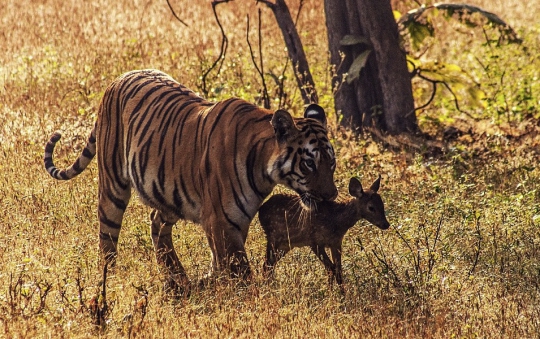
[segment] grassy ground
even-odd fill
[[[422,128],[440,139],[449,125],[463,132],[442,157],[431,158],[405,150],[390,150],[367,137],[354,137],[332,122],[331,132],[338,157],[336,180],[344,197],[349,176],[357,175],[366,186],[380,173],[383,177],[381,191],[392,227],[385,233],[361,221],[344,239],[345,297],[328,285],[322,266],[307,250],[295,250],[279,263],[275,282],[265,283],[260,275],[265,243],[261,227],[254,221],[246,245],[255,272],[255,281],[247,287],[228,281],[173,303],[164,297],[149,233],[149,210],[135,198],[129,206],[121,239],[118,267],[109,276],[107,293],[110,309],[105,326],[94,326],[88,307],[99,291],[96,203],[97,199],[97,170],[94,162],[81,177],[66,183],[49,178],[42,165],[43,146],[51,132],[59,128],[65,135],[55,154],[59,166],[76,159],[93,124],[98,104],[106,85],[116,76],[130,69],[160,68],[199,92],[203,87],[201,76],[218,54],[221,41],[210,5],[174,3],[177,13],[190,25],[186,28],[172,17],[165,3],[130,1],[5,1],[0,3],[0,46],[5,47],[0,59],[0,222],[3,232],[0,238],[0,336],[17,338],[36,337],[272,337],[391,337],[396,338],[437,337],[537,337],[540,333],[540,184],[538,121],[540,63],[538,59],[540,28],[533,14],[540,6],[539,2],[528,3],[527,11],[503,2],[475,1],[479,5],[500,15],[515,27],[524,40],[522,46],[494,48],[482,44],[482,31],[473,30],[457,33],[440,28],[439,42],[424,57],[444,59],[463,66],[481,85],[487,97],[484,108],[464,105],[459,113],[447,93],[441,92],[431,107],[417,113]],[[270,11],[250,1],[236,1],[216,7],[230,43],[219,77],[213,71],[206,79],[211,100],[237,96],[256,102],[260,99],[260,82],[251,61],[246,40],[246,15],[250,13],[251,29],[250,40],[258,53],[256,25],[258,8],[262,8],[262,45],[266,71],[281,76],[287,55]],[[323,13],[319,2],[305,2],[298,23],[323,105],[332,111]],[[210,250],[198,225],[178,223],[174,242],[191,279],[201,278],[210,267]],[[285,73],[286,107],[298,112],[302,104],[289,65]],[[420,103],[427,95],[427,87],[415,81],[415,93]],[[290,1],[291,11],[296,15],[300,2]],[[275,94],[278,88],[269,77],[270,89]]]

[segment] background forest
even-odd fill
[[[296,249],[278,264],[275,281],[266,282],[261,274],[265,245],[264,233],[254,219],[246,246],[256,280],[248,286],[239,286],[231,280],[173,302],[162,294],[163,279],[156,264],[149,229],[149,209],[133,198],[128,208],[120,244],[118,266],[108,277],[106,323],[96,327],[91,310],[99,301],[101,272],[98,263],[97,174],[95,161],[84,174],[69,182],[58,182],[48,176],[42,165],[43,147],[54,129],[65,134],[55,153],[57,164],[64,167],[78,156],[93,125],[100,99],[107,85],[117,76],[131,69],[158,68],[214,101],[236,96],[263,105],[263,84],[252,60],[263,61],[271,108],[284,107],[299,116],[303,104],[283,40],[271,10],[253,0],[236,0],[215,7],[227,39],[227,53],[219,62],[220,71],[210,68],[220,55],[222,35],[214,17],[210,1],[170,2],[187,27],[175,19],[165,1],[113,1],[5,0],[0,3],[0,188],[0,337],[149,337],[312,337],[407,338],[494,337],[531,338],[540,336],[540,123],[540,21],[540,2],[471,0],[467,2],[499,16],[516,31],[522,43],[499,42],[496,26],[467,24],[434,12],[424,19],[432,25],[418,45],[405,31],[402,44],[411,48],[411,58],[431,71],[423,74],[450,84],[450,89],[440,84],[431,104],[415,112],[420,129],[431,143],[419,144],[393,137],[374,138],[370,133],[353,133],[343,128],[335,111],[323,1],[287,1],[303,43],[320,101],[330,115],[330,135],[337,154],[336,179],[341,199],[346,197],[349,177],[358,176],[365,187],[382,174],[381,190],[391,227],[384,232],[363,221],[349,231],[344,240],[344,275],[346,294],[329,285],[322,265],[307,249]],[[210,268],[210,251],[200,226],[181,221],[174,232],[175,246],[191,279],[200,279]],[[433,83],[416,76],[412,81],[416,107],[422,107],[432,96]],[[395,15],[420,7],[416,1],[394,1]]]

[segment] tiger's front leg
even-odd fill
[[[152,223],[151,227],[152,239],[158,264],[163,267],[166,271],[168,278],[165,288],[166,292],[171,292],[180,295],[184,295],[189,294],[189,281],[186,272],[179,259],[175,251],[172,238],[172,228],[178,219],[166,216],[161,212],[157,210],[153,210],[150,215]]]
[[[216,273],[225,272],[229,273],[232,277],[247,280],[251,278],[252,274],[244,245],[247,237],[247,232],[249,225],[239,228],[238,225],[233,225],[225,218],[219,218],[211,215],[203,221],[203,225],[212,253],[212,268]]]

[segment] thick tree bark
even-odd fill
[[[383,101],[382,91],[378,77],[378,68],[376,58],[369,57],[360,77],[354,84],[355,90],[355,99],[359,108],[359,112],[362,122],[362,126],[368,128],[372,127],[381,130],[386,130],[386,126],[384,118],[381,112],[381,104]],[[349,34],[361,37],[367,37],[362,27],[356,5],[356,0],[345,0],[347,9],[349,26]],[[351,52],[354,59],[367,49],[371,49],[371,46],[359,45],[350,47],[349,55]],[[348,71],[348,68],[343,71]]]
[[[383,100],[382,93],[378,79],[378,69],[376,61],[373,57],[368,58],[366,66],[357,80],[350,84],[344,81],[348,71],[354,59],[363,52],[372,47],[364,45],[341,46],[340,41],[344,36],[349,35],[360,37],[365,37],[360,22],[356,0],[325,0],[327,30],[331,60],[331,64],[336,65],[336,75],[333,80],[333,87],[337,89],[334,94],[336,112],[342,116],[341,124],[354,130],[359,130],[370,127],[382,130],[387,130],[383,115],[379,114]]]
[[[305,104],[318,103],[318,98],[314,83],[303,47],[302,43],[289,10],[284,0],[277,0],[273,3],[268,0],[257,0],[267,5],[273,12],[279,27],[283,35],[284,40],[287,47],[289,56],[292,61],[295,76]]]
[[[336,114],[342,117],[341,124],[357,129],[362,129],[362,115],[358,113],[362,112],[355,99],[355,89],[353,84],[348,84],[344,78],[345,74],[351,65],[354,57],[353,53],[347,53],[342,57],[340,41],[345,35],[349,34],[349,24],[350,20],[347,20],[347,9],[342,0],[325,0],[325,6],[327,33],[329,42],[330,62],[335,68],[332,79],[332,87],[334,91],[334,103]]]
[[[388,132],[392,134],[407,133],[418,133],[418,127],[414,109],[411,79],[408,71],[405,53],[400,49],[398,27],[393,15],[390,0],[357,0],[360,21],[364,32],[371,42],[378,68],[378,74],[383,96],[383,102],[382,106]]]
[[[334,94],[336,111],[343,116],[342,123],[354,129],[367,128],[373,128],[396,134],[404,132],[416,132],[418,128],[414,111],[414,104],[411,84],[404,53],[399,48],[398,31],[390,6],[389,0],[325,0],[326,19],[327,23],[329,46],[332,64],[339,65],[334,83],[342,84]],[[358,79],[348,85],[342,81],[353,60],[368,48],[372,51]],[[340,46],[340,40],[346,35],[351,35],[368,38],[369,45]],[[341,61],[340,52],[345,53],[345,59]]]

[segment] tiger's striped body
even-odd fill
[[[213,255],[213,268],[218,269],[231,269],[233,274],[250,275],[244,246],[250,223],[262,202],[276,184],[285,184],[307,199],[328,200],[334,199],[338,192],[332,180],[335,165],[333,149],[326,135],[324,111],[316,105],[305,111],[308,118],[294,119],[285,111],[271,112],[236,98],[214,103],[208,102],[163,73],[155,70],[126,72],[107,88],[100,106],[96,124],[80,157],[66,171],[55,168],[52,158],[55,143],[60,139],[60,134],[54,133],[45,149],[45,166],[50,175],[59,180],[69,180],[83,171],[96,153],[98,157],[99,181],[98,215],[100,224],[100,247],[107,260],[114,260],[124,212],[128,204],[133,188],[144,203],[152,207],[152,237],[158,261],[169,269],[174,284],[187,284],[187,276],[174,250],[171,234],[173,225],[180,219],[187,219],[201,224],[207,236]]]

